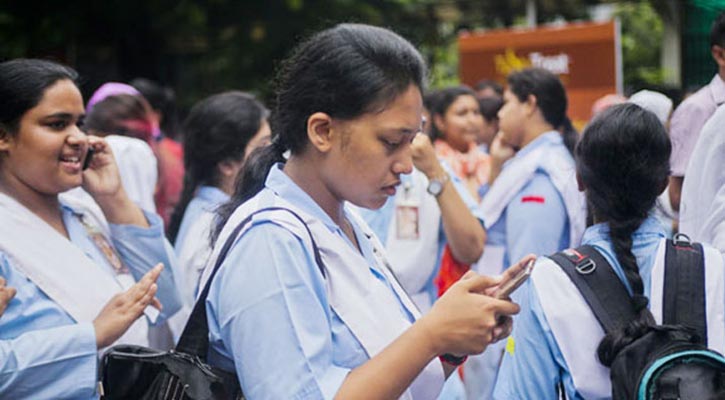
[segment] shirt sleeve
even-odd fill
[[[449,176],[452,184],[468,209],[483,227],[483,215],[478,204],[468,190],[463,181],[453,172],[448,163],[441,159],[441,165]],[[440,230],[439,234],[442,240],[444,244],[446,239],[443,224],[440,224],[439,229]]]
[[[335,364],[332,336],[331,314],[324,288],[324,279],[315,262],[313,256],[300,239],[287,230],[270,222],[251,227],[232,248],[213,280],[207,302],[212,351],[219,351],[224,357],[232,360],[245,396],[256,399],[332,399],[350,370]]]
[[[133,225],[123,225],[109,224],[113,243],[124,263],[137,281],[158,263],[164,263],[164,268],[157,281],[158,289],[156,296],[163,306],[160,316],[156,323],[164,320],[178,311],[182,307],[182,303],[178,288],[184,287],[183,274],[178,272],[176,259],[173,249],[166,239],[163,232],[163,222],[157,214],[144,211],[145,216],[151,227],[145,228]]]
[[[508,256],[508,261],[512,263],[531,253],[538,255],[547,255],[563,249],[569,243],[562,243],[562,238],[568,238],[568,217],[564,203],[560,195],[545,173],[537,172],[532,180],[524,187],[507,208],[506,213],[506,236]]]
[[[672,151],[670,159],[671,169],[671,176],[684,177],[690,157],[693,151],[701,130],[710,115],[707,109],[692,99],[683,103],[674,111],[670,124],[670,136],[672,143]]]
[[[514,293],[514,301],[520,305],[522,311],[514,317],[514,324],[512,334],[507,341],[506,348],[495,386],[493,398],[498,400],[527,399],[554,400],[558,399],[559,382],[563,382],[568,399],[583,399],[575,391],[572,378],[544,315],[533,284],[530,279]]]
[[[97,354],[95,332],[92,323],[82,323],[27,332],[13,339],[0,340],[0,399],[46,399],[57,398],[61,393],[65,398],[82,399],[97,398],[96,392],[97,376]]]

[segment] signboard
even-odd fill
[[[591,105],[599,98],[607,94],[622,93],[621,47],[619,41],[619,25],[614,21],[604,23],[585,23],[571,24],[560,27],[551,27],[532,29],[513,29],[489,31],[481,34],[463,34],[458,37],[459,56],[459,71],[462,83],[472,86],[482,79],[492,79],[505,86],[507,74],[528,67],[539,67],[547,69],[558,75],[566,88],[569,103],[568,114],[577,128],[581,128],[591,117]]]

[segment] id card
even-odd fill
[[[416,240],[420,238],[419,229],[419,209],[417,205],[412,205],[400,204],[396,206],[395,216],[396,214],[396,235],[398,240]]]

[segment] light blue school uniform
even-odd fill
[[[539,254],[549,254],[569,247],[569,220],[563,198],[552,182],[548,174],[542,169],[538,169],[531,180],[524,186],[508,205],[499,219],[487,231],[487,245],[497,245],[506,247],[502,265],[507,266],[530,253]],[[564,146],[561,136],[558,132],[551,132],[538,137],[518,152],[513,158],[523,158],[538,148],[549,146]],[[510,160],[503,165],[504,169],[514,160]]]
[[[389,197],[384,206],[376,210],[357,208],[358,212],[384,245],[388,242],[388,236],[395,217],[395,210],[397,202],[405,193],[404,188],[414,184],[413,174],[401,175],[401,183],[398,187],[395,196]],[[414,255],[408,255],[409,259],[418,264],[427,263],[433,263],[434,265],[421,292],[427,293],[430,305],[437,299],[437,288],[434,281],[438,274],[443,250],[447,242],[441,219],[438,217],[438,226],[431,226],[421,223],[419,227],[421,231],[427,229],[436,229],[437,233],[435,236],[436,256],[435,260],[424,260],[416,259]],[[441,160],[441,164],[448,175],[452,184],[467,207],[475,217],[483,224],[483,219],[478,205],[466,188],[464,182],[456,176],[447,164]],[[421,265],[419,270],[428,271],[429,269]],[[420,237],[427,237],[422,232]],[[425,196],[433,196],[426,192]],[[394,271],[397,265],[392,265]],[[415,298],[415,293],[409,293]],[[401,283],[406,287],[406,282]],[[420,173],[418,170],[413,173]]]
[[[229,200],[229,195],[216,187],[210,186],[200,186],[197,190],[195,196],[189,203],[184,213],[174,245],[180,269],[184,274],[185,287],[182,294],[186,303],[192,304],[198,291],[198,283],[200,275],[211,252],[210,233],[214,228],[214,220],[217,208]]]
[[[550,174],[552,167],[545,168],[543,164],[538,164],[530,179],[510,199],[496,221],[486,220],[487,239],[483,255],[477,266],[479,272],[485,274],[496,274],[528,254],[550,254],[571,246],[571,223],[563,195],[554,183]],[[487,196],[497,196],[497,185],[507,186],[515,183],[506,181],[511,175],[507,168],[517,168],[535,158],[541,158],[541,152],[545,151],[544,157],[560,157],[559,166],[571,170],[570,181],[566,183],[569,193],[574,192],[576,196],[581,196],[573,187],[576,183],[573,173],[574,161],[564,144],[560,132],[552,131],[539,136],[515,154],[513,158],[504,163],[501,174],[488,191]],[[505,341],[488,347],[484,354],[470,358],[468,363],[464,366],[467,392],[470,398],[490,399]],[[583,213],[583,198],[575,197],[570,209],[581,208],[578,212]],[[482,208],[487,206],[487,199],[483,199]],[[579,232],[583,231],[583,218],[581,218],[581,227]],[[483,213],[485,219],[488,213],[484,208]],[[551,161],[544,158],[540,162]]]
[[[558,345],[542,308],[535,285],[530,280],[517,290],[514,300],[521,306],[521,312],[514,318],[513,341],[513,352],[507,351],[504,356],[495,387],[494,399],[557,399],[557,384],[563,382],[568,399],[584,399],[575,388],[571,372]],[[632,251],[637,260],[640,275],[644,284],[644,294],[649,297],[651,292],[651,275],[658,247],[667,233],[655,217],[649,217],[632,236]],[[587,229],[581,243],[591,245],[601,252],[630,292],[631,288],[618,261],[609,237],[607,224],[601,223]]]
[[[262,220],[243,233],[230,250],[212,282],[207,300],[207,307],[210,341],[209,360],[211,364],[236,373],[246,396],[253,399],[332,399],[349,372],[370,359],[364,349],[349,329],[332,309],[325,291],[325,278],[319,270],[310,247],[288,230],[269,220]],[[342,237],[349,246],[354,246],[343,232],[315,202],[281,170],[279,164],[271,168],[262,191],[255,197],[260,199],[260,208],[273,204],[276,196],[280,197],[321,222],[335,235]],[[377,267],[371,242],[353,219],[349,217],[370,273],[378,283],[390,288],[391,284]],[[414,318],[395,294],[402,316],[412,322]]]
[[[94,328],[91,322],[78,323],[63,309],[14,267],[13,261],[0,252],[0,275],[7,280],[7,286],[17,288],[17,293],[0,319],[0,399],[97,399],[97,348]],[[167,318],[181,307],[171,266],[172,250],[165,240],[162,221],[157,214],[143,212],[151,227],[145,228],[129,225],[118,225],[110,224],[111,240],[124,264],[137,281],[156,264],[161,261],[166,266],[157,281],[158,287],[157,297],[164,306],[157,323]],[[112,276],[116,275],[113,268],[88,235],[86,230],[70,207],[62,204],[62,217],[71,241],[101,268],[105,269]],[[47,267],[63,268],[59,265]]]

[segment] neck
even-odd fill
[[[529,126],[525,131],[523,141],[521,147],[522,148],[530,143],[543,134],[551,131],[556,129],[549,124],[545,122],[537,122]]]
[[[0,191],[16,200],[51,226],[65,236],[68,237],[67,231],[63,222],[60,204],[57,194],[45,194],[41,193],[17,179],[16,177],[5,174],[0,174]]]
[[[317,162],[304,155],[292,155],[286,163],[283,170],[299,187],[309,195],[338,226],[343,226],[342,222],[344,219],[342,200],[332,192],[321,178],[319,171],[321,170]]]
[[[222,175],[216,185],[213,185],[228,195],[232,196],[235,190],[235,184],[237,176],[233,177]]]
[[[718,74],[721,80],[724,81],[725,81],[725,66],[720,66],[718,69]]]

